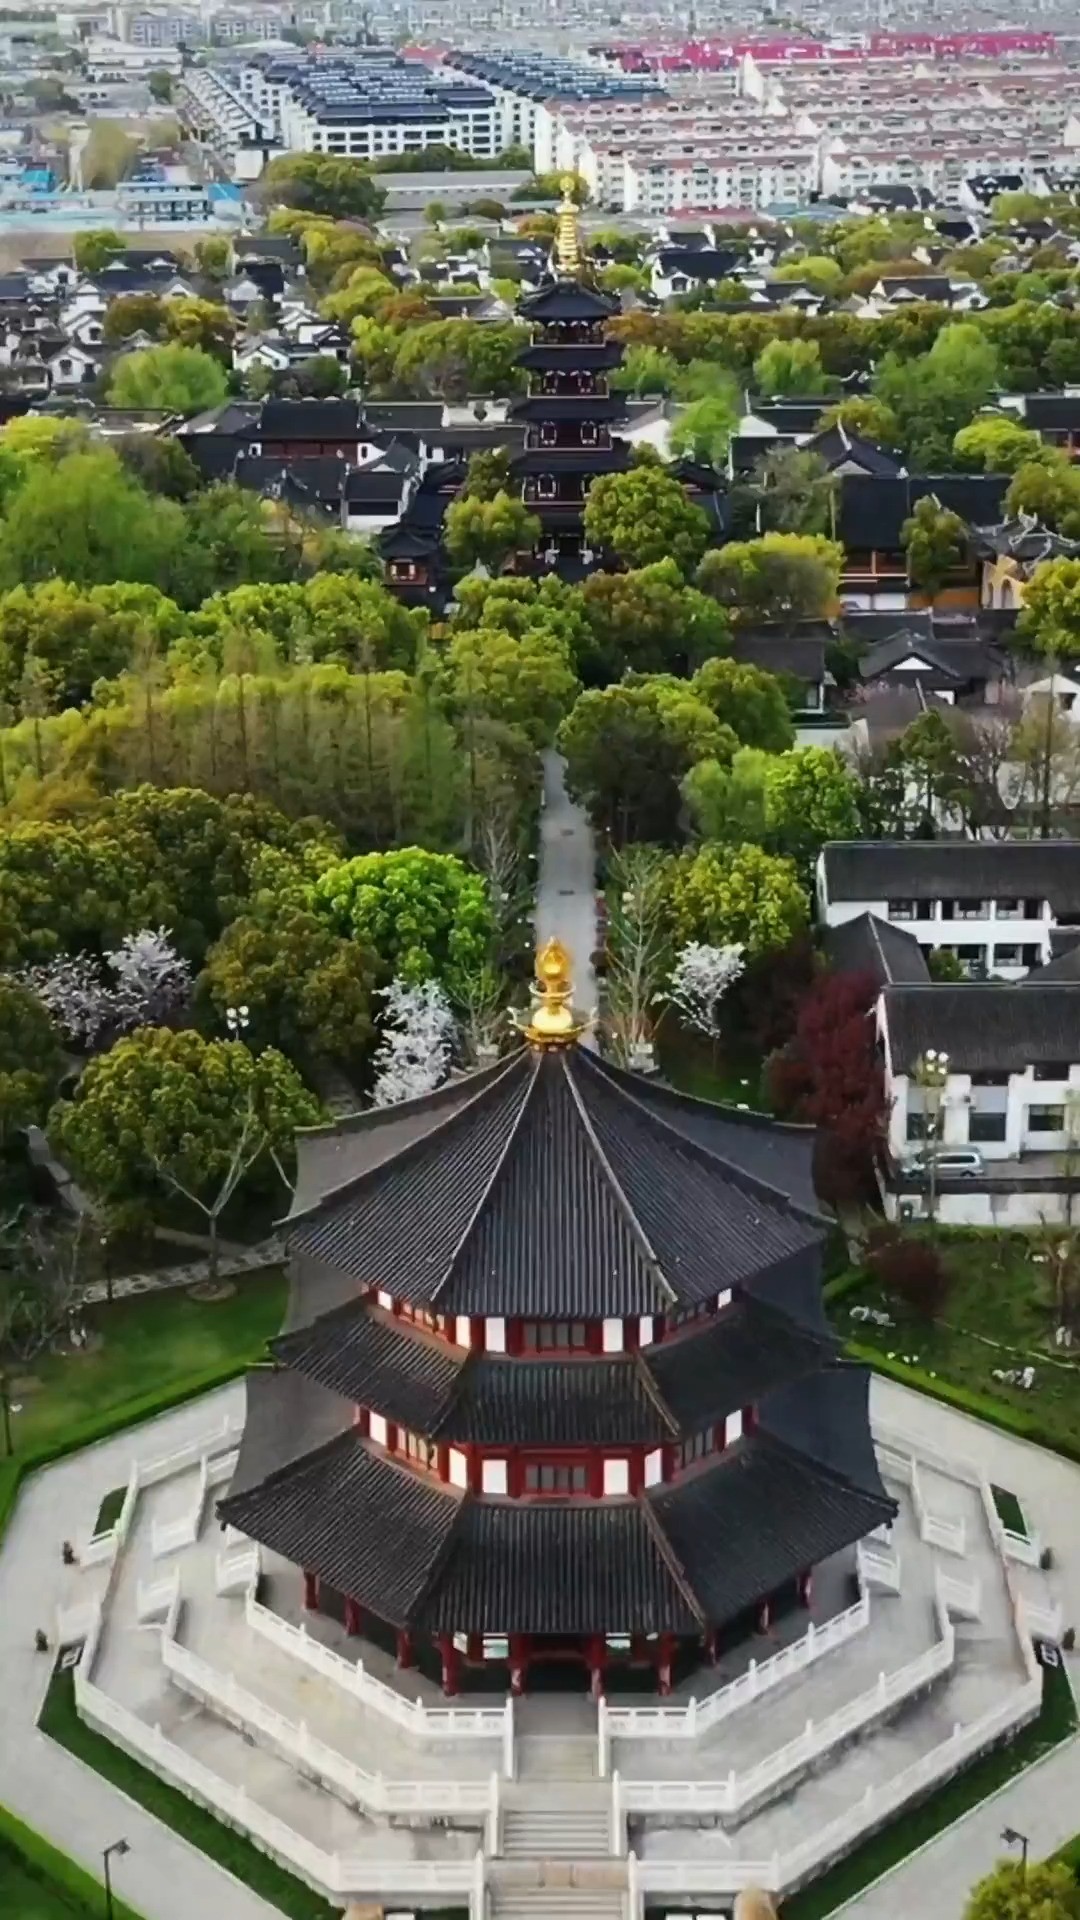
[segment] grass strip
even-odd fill
[[[104,1902],[104,1889],[100,1882],[4,1808],[0,1807],[0,1913],[16,1920],[100,1920]],[[113,1907],[116,1920],[139,1920],[139,1916],[113,1892]]]
[[[292,1920],[340,1920],[340,1910],[323,1900],[300,1879],[290,1874],[241,1834],[223,1824],[217,1817],[168,1784],[104,1736],[87,1726],[80,1718],[75,1705],[73,1672],[54,1670],[39,1720],[39,1729],[88,1766]]]
[[[1043,1694],[1039,1716],[1009,1743],[977,1759],[913,1809],[903,1813],[800,1892],[783,1902],[784,1920],[821,1920],[957,1821],[1076,1731],[1077,1719],[1076,1705],[1065,1667],[1043,1667]],[[1080,1852],[1080,1841],[1071,1843]]]

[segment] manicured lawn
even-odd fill
[[[128,1402],[207,1372],[234,1359],[239,1363],[258,1356],[267,1338],[279,1330],[284,1314],[286,1283],[281,1268],[271,1268],[238,1278],[233,1294],[214,1303],[192,1299],[182,1290],[140,1296],[89,1310],[86,1321],[102,1343],[95,1351],[45,1355],[35,1362],[26,1383],[13,1385],[12,1400],[22,1409],[11,1417],[17,1454],[57,1441],[65,1432]]]
[[[14,1853],[0,1847],[0,1913],[8,1920],[85,1920],[90,1910],[77,1902],[56,1885],[32,1874]]]
[[[837,1330],[858,1343],[1023,1414],[1038,1423],[1045,1444],[1080,1453],[1080,1359],[1065,1365],[1050,1345],[1053,1325],[1045,1266],[1033,1257],[1041,1251],[1039,1244],[1024,1234],[942,1232],[937,1241],[953,1281],[940,1321],[932,1326],[912,1315],[872,1281],[835,1301],[830,1311]],[[994,1371],[1016,1370],[1028,1365],[1035,1366],[1035,1383],[1029,1390],[993,1379]],[[886,1327],[851,1319],[852,1307],[886,1308],[895,1324]]]
[[[1043,1701],[1039,1717],[1010,1744],[979,1759],[920,1806],[898,1818],[809,1886],[783,1903],[784,1920],[821,1920],[962,1816],[1074,1732],[1077,1724],[1076,1706],[1064,1667],[1043,1668]]]
[[[321,1900],[309,1887],[283,1870],[244,1837],[222,1824],[215,1816],[169,1786],[111,1742],[85,1725],[76,1712],[72,1672],[54,1671],[39,1722],[42,1731],[89,1766],[293,1920],[338,1920],[340,1910]]]
[[[715,1048],[703,1037],[665,1020],[656,1035],[657,1058],[662,1071],[673,1086],[696,1097],[736,1105],[743,1104],[759,1111],[770,1111],[769,1104],[763,1088],[763,1067],[761,1057],[731,1041],[723,1041]]]

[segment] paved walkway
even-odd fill
[[[160,1291],[189,1287],[205,1282],[209,1276],[209,1261],[205,1256],[173,1266],[146,1270],[87,1284],[82,1297],[86,1304],[95,1304]],[[252,1246],[220,1245],[218,1261],[218,1279],[224,1279],[279,1263],[284,1259],[283,1243],[276,1234]]]
[[[0,1802],[100,1879],[102,1847],[123,1836],[130,1843],[131,1853],[112,1864],[115,1892],[149,1920],[192,1920],[192,1916],[215,1916],[217,1920],[279,1920],[281,1914],[36,1729],[37,1722],[52,1663],[33,1651],[34,1630],[41,1624],[51,1631],[55,1606],[87,1598],[88,1573],[62,1567],[60,1542],[85,1535],[103,1494],[124,1482],[136,1452],[144,1457],[182,1445],[225,1418],[243,1412],[243,1386],[232,1386],[60,1463],[27,1482],[0,1553]]]
[[[536,932],[538,945],[555,936],[569,949],[573,962],[575,1005],[584,1012],[595,1013],[597,1005],[597,985],[592,959],[597,943],[595,845],[592,830],[584,811],[570,801],[564,785],[564,761],[553,750],[543,754],[544,782],[544,804],[541,816],[536,915]]]
[[[957,1920],[972,1885],[1007,1851],[999,1836],[1006,1825],[1029,1836],[1032,1857],[1045,1856],[1080,1831],[1080,1740],[1073,1740],[1017,1779],[840,1911],[859,1920],[896,1920],[900,1914],[918,1914],[921,1920]],[[872,1402],[877,1419],[919,1434],[927,1443],[976,1458],[989,1478],[1018,1495],[1029,1523],[1054,1550],[1054,1567],[1047,1579],[1062,1607],[1065,1624],[1080,1623],[1080,1468],[894,1383],[875,1378]],[[1065,1656],[1075,1691],[1080,1697],[1080,1654]]]

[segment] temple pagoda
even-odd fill
[[[600,1693],[616,1665],[667,1692],[674,1674],[810,1599],[814,1567],[891,1517],[871,1444],[865,1371],[842,1360],[821,1308],[820,1271],[825,1225],[813,1203],[807,1132],[696,1100],[611,1065],[588,1046],[573,1009],[567,956],[554,942],[539,955],[537,1003],[513,1053],[424,1097],[300,1135],[298,1186],[287,1229],[293,1282],[286,1328],[248,1379],[248,1415],[235,1477],[219,1515],[279,1558],[276,1580],[303,1582],[304,1604],[439,1674],[449,1694],[466,1683],[522,1689],[539,1666]]]
[[[586,551],[582,521],[588,488],[598,475],[625,470],[632,460],[630,444],[613,436],[612,428],[627,417],[623,398],[609,389],[610,375],[622,364],[623,346],[607,337],[607,323],[621,310],[618,299],[601,291],[586,280],[571,178],[565,180],[553,248],[554,278],[519,304],[518,313],[532,328],[532,341],[517,357],[528,376],[528,394],[510,408],[509,418],[525,425],[525,448],[511,463],[511,475],[521,484],[523,501],[541,521],[544,550],[553,561],[578,558]]]

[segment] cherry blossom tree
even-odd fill
[[[669,982],[669,999],[684,1021],[701,1033],[715,1045],[721,1037],[721,1005],[729,989],[744,970],[744,950],[741,943],[717,947],[691,940],[678,952]]]
[[[167,930],[159,927],[130,934],[100,962],[89,954],[62,955],[18,975],[20,983],[36,995],[68,1043],[92,1051],[138,1026],[167,1024],[188,1002],[192,988],[191,968],[171,944]]]
[[[398,977],[379,993],[384,1003],[382,1036],[375,1058],[376,1077],[372,1097],[374,1106],[382,1107],[418,1097],[434,1090],[446,1078],[450,1065],[455,1028],[454,1017],[444,989],[432,978],[412,985]]]

